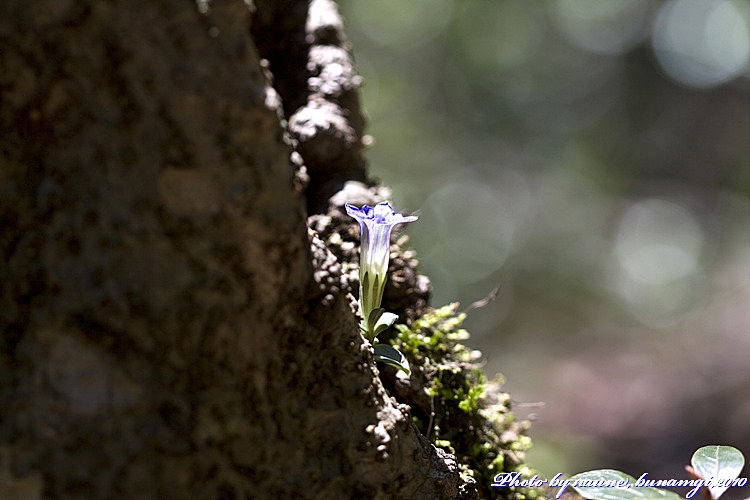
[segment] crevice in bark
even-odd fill
[[[357,93],[361,80],[356,72],[350,46],[343,31],[343,25],[335,5],[331,0],[296,0],[282,1],[262,0],[257,2],[252,31],[260,55],[268,60],[274,87],[281,96],[293,146],[303,159],[310,180],[307,189],[307,213],[321,213],[326,210],[328,198],[341,189],[347,180],[366,181],[366,163],[361,155],[363,133],[365,122]]]

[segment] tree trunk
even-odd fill
[[[382,387],[370,350],[359,333],[347,282],[335,257],[306,229],[306,210],[322,211],[347,179],[366,179],[360,148],[363,123],[356,97],[357,81],[335,9],[326,1],[265,1],[117,0],[6,0],[0,3],[0,228],[0,329],[0,498],[132,499],[337,498],[455,498],[459,482],[456,462],[421,436],[410,420],[408,408],[393,401]]]

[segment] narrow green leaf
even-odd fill
[[[731,482],[738,477],[741,472],[745,462],[743,454],[735,448],[730,446],[726,446],[713,445],[703,447],[697,450],[694,454],[691,460],[692,467],[695,471],[703,480],[708,482],[708,486],[712,499],[716,500],[731,486]]]
[[[410,368],[408,362],[401,352],[387,344],[378,344],[373,347],[375,355],[375,361],[382,362],[403,371],[408,375],[410,375]]]
[[[384,312],[377,321],[374,327],[374,331],[376,336],[388,328],[398,319],[398,315],[392,313]],[[383,311],[383,309],[380,310]]]
[[[593,500],[677,500],[681,498],[676,493],[658,488],[638,486],[635,478],[619,471],[607,469],[584,472],[571,477],[570,484],[582,497]]]

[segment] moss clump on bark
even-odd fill
[[[397,325],[397,334],[392,342],[409,360],[413,372],[407,381],[390,374],[388,386],[396,393],[398,399],[411,407],[413,423],[436,445],[455,455],[462,471],[463,487],[459,498],[504,498],[518,500],[536,498],[541,492],[530,488],[492,490],[490,486],[495,476],[503,472],[521,472],[523,477],[533,477],[533,471],[525,462],[525,452],[532,444],[526,433],[530,424],[526,421],[518,422],[511,410],[510,394],[500,391],[502,377],[488,381],[478,362],[481,353],[469,349],[460,342],[469,338],[468,332],[460,327],[466,315],[457,312],[458,304],[451,304],[428,312],[408,325]]]

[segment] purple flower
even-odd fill
[[[346,205],[347,213],[359,222],[361,233],[360,256],[360,309],[366,326],[365,330],[374,338],[374,328],[377,318],[369,318],[374,311],[379,310],[387,276],[391,232],[395,225],[417,220],[418,216],[405,216],[396,213],[387,201],[372,207],[365,205],[360,209],[350,205]]]

